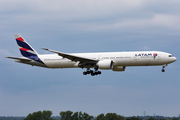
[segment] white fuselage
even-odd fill
[[[175,61],[177,59],[170,54],[165,52],[155,51],[137,51],[135,52],[110,52],[92,53],[78,53],[72,54],[70,55],[75,55],[80,57],[84,57],[94,59],[96,59],[100,61],[107,60],[112,60],[113,62],[113,66],[153,66],[162,65],[166,65]],[[42,60],[45,65],[41,67],[56,68],[74,68],[78,67],[79,62],[75,62],[68,59],[62,57],[57,54],[47,54],[43,55],[38,55],[38,57]],[[25,63],[28,64],[40,66],[42,66],[37,64],[36,65],[36,61],[31,61],[31,63]],[[152,55],[155,54],[157,55]],[[19,62],[21,61],[16,61]]]
[[[166,71],[164,69],[167,64],[169,64],[175,61],[176,61],[176,57],[175,57],[171,54],[165,52],[155,51],[143,51],[123,52],[109,52],[89,53],[66,53],[44,48],[41,49],[46,50],[56,54],[47,54],[41,55],[36,52],[19,33],[14,35],[20,51],[23,57],[19,58],[15,57],[8,57],[6,58],[13,59],[17,62],[27,64],[34,66],[44,67],[49,68],[88,68],[86,69],[88,70],[83,72],[84,75],[91,74],[92,76],[100,74],[102,72],[97,70],[100,69],[110,70],[117,71],[125,71],[126,66],[152,66],[163,65],[162,71],[162,72]],[[89,69],[94,67],[94,71]]]

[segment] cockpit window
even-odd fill
[[[169,57],[173,57],[173,55],[169,55]]]

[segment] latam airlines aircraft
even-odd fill
[[[44,48],[41,49],[46,50],[54,53],[56,54],[45,54],[41,55],[36,52],[25,40],[21,35],[17,34],[14,34],[15,38],[18,45],[21,53],[23,57],[18,58],[16,57],[6,57],[12,59],[14,59],[16,63],[17,62],[27,64],[34,66],[36,66],[48,68],[86,68],[87,70],[83,72],[84,75],[91,74],[92,76],[96,75],[101,74],[101,71],[98,71],[98,69],[108,70],[119,71],[125,71],[126,66],[157,66],[162,65],[162,72],[166,72],[165,71],[164,67],[171,63],[176,61],[176,57],[175,57],[171,54],[165,52],[155,51],[145,51],[125,52],[109,52],[89,53],[65,53],[48,49]],[[94,68],[94,71],[89,69]]]

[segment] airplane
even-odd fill
[[[87,69],[87,70],[83,72],[83,75],[91,74],[92,76],[101,74],[101,71],[98,71],[99,69],[104,70],[121,71],[125,71],[126,67],[131,66],[158,66],[162,65],[162,72],[165,72],[165,67],[169,64],[174,62],[178,59],[169,53],[158,51],[143,51],[123,52],[107,52],[87,53],[66,53],[53,50],[45,48],[41,48],[44,50],[54,53],[55,54],[38,54],[25,40],[20,34],[16,34],[14,35],[20,51],[22,55],[22,57],[6,57],[15,60],[15,62],[32,65],[32,66],[36,66],[48,68],[83,68]],[[94,67],[94,71],[90,69]]]

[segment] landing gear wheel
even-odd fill
[[[101,74],[101,71],[96,72],[99,74]]]
[[[87,75],[87,72],[83,72],[83,75]]]
[[[160,70],[163,72],[165,72],[165,69]]]
[[[94,76],[95,74],[96,73],[91,73],[91,76]]]
[[[87,71],[87,74],[90,74],[90,71]]]
[[[94,73],[93,72],[93,70],[90,70],[90,74]]]

